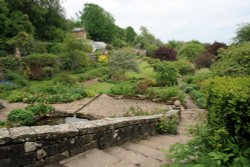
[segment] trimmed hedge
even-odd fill
[[[225,129],[230,136],[235,140],[233,141],[242,147],[242,148],[250,144],[250,121],[249,123],[250,117],[250,78],[242,77],[244,78],[236,78],[222,77],[220,78],[216,78],[212,80],[208,81],[207,89],[208,97],[207,105],[209,110],[208,120],[211,127],[216,130]]]

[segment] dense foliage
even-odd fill
[[[204,52],[198,56],[195,61],[196,67],[199,68],[209,68],[212,64],[213,63],[214,55],[208,52]]]
[[[157,73],[157,75],[156,79],[157,85],[162,86],[172,86],[177,84],[177,71],[175,67],[171,64],[167,62],[161,62],[163,63],[159,63],[155,65],[154,69]]]
[[[189,43],[185,43],[178,51],[178,56],[182,58],[185,58],[192,62],[200,55],[198,54],[201,54],[204,50],[205,49],[203,45],[197,42],[187,42]]]
[[[176,53],[177,52],[173,49],[165,47],[161,47],[157,49],[154,53],[154,58],[157,58],[161,60],[162,61],[173,61],[177,60]]]
[[[12,110],[8,115],[8,119],[7,117],[8,123],[9,124],[12,126],[14,126],[29,125],[33,122],[35,115],[31,110],[23,109],[14,109],[16,110]]]
[[[245,76],[250,75],[250,43],[248,42],[244,43],[243,43],[236,45],[232,45],[230,46],[226,49],[221,50],[218,55],[219,60],[215,63],[212,66],[212,70],[219,74],[219,75],[234,76]]]
[[[234,40],[236,43],[246,42],[246,41],[250,42],[250,23],[246,23],[241,25],[240,25],[236,32],[236,38],[235,36]]]

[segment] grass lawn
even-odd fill
[[[86,86],[86,89],[92,91],[96,93],[97,93],[101,94],[99,93],[105,94],[109,93],[111,88],[114,87],[114,84],[110,83],[101,82],[94,85],[88,86]]]
[[[129,78],[148,78],[154,80],[155,80],[156,74],[153,70],[153,69],[148,62],[144,61],[143,61],[139,63],[139,73],[135,72],[128,72],[124,74]]]

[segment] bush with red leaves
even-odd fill
[[[176,61],[177,59],[177,55],[175,50],[170,48],[165,47],[161,47],[159,48],[154,52],[154,56],[152,57],[160,59],[162,61]]]
[[[207,47],[207,51],[212,54],[215,55],[219,54],[218,53],[218,50],[221,48],[225,48],[228,46],[226,44],[218,42],[215,41],[215,42]]]
[[[209,52],[205,52],[203,53],[199,56],[197,58],[195,61],[196,67],[199,68],[209,68],[212,64],[213,63],[214,55]]]

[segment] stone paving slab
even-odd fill
[[[126,99],[116,99],[107,95],[103,94],[94,100],[93,102],[77,112],[78,114],[93,115],[93,117],[101,118],[114,116],[117,117],[121,117],[127,111],[132,107],[136,108],[140,108],[145,111],[152,111],[161,109],[165,109],[166,111],[171,109],[171,106],[169,106],[163,103],[158,103],[147,100]]]
[[[6,120],[7,118],[8,113],[13,110],[16,109],[21,109],[25,108],[28,104],[22,103],[10,103],[5,100],[0,99],[3,104],[5,107],[1,109],[0,110],[0,120]]]

